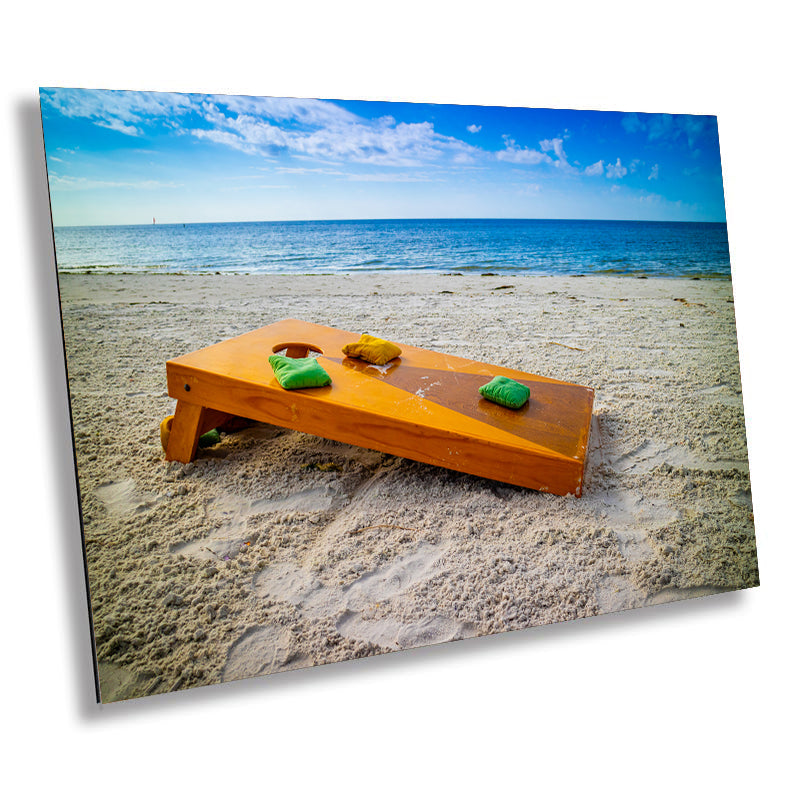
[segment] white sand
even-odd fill
[[[758,579],[731,282],[603,277],[502,277],[375,274],[346,276],[61,275],[60,284],[91,592],[103,701],[245,677],[757,585]],[[229,435],[189,466],[164,462],[157,425],[175,407],[165,390],[165,360],[289,316],[592,386],[596,389],[595,416],[583,498],[542,494],[264,425]]]

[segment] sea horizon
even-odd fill
[[[59,272],[117,272],[287,274],[407,271],[519,274],[619,274],[628,275],[730,277],[730,265],[726,222],[651,220],[614,220],[482,217],[458,218],[396,218],[219,222],[156,222],[115,225],[53,226]]]
[[[707,220],[686,220],[615,218],[569,217],[496,217],[492,216],[458,217],[440,217],[403,217],[301,218],[191,221],[163,222],[156,221],[144,222],[53,225],[53,229],[83,228],[134,227],[201,225],[236,225],[306,223],[351,223],[374,222],[425,222],[488,221],[537,222],[593,222],[602,223],[700,225],[727,225],[727,221]]]

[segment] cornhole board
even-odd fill
[[[401,344],[402,354],[382,368],[343,355],[342,346],[358,340],[359,334],[292,319],[287,319],[166,362],[168,394],[178,402],[166,450],[166,459],[189,463],[195,457],[199,436],[235,415],[527,488],[563,495],[581,495],[594,395],[593,389],[515,370]],[[333,379],[330,386],[287,391],[280,386],[267,359],[277,351],[294,358],[318,353],[318,361]],[[484,399],[477,390],[495,375],[507,376],[530,387],[530,399],[520,410],[511,410]]]

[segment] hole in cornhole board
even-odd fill
[[[299,342],[285,342],[274,345],[272,349],[273,353],[285,356],[289,358],[298,358],[315,357],[322,354],[321,348],[314,344]]]

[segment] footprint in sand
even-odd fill
[[[636,492],[620,490],[610,491],[598,500],[598,507],[608,525],[613,531],[617,539],[621,554],[629,560],[639,560],[649,557],[653,554],[653,549],[648,539],[648,531],[656,530],[677,520],[680,515],[679,510],[668,502],[648,497]]]
[[[311,573],[292,562],[282,562],[271,565],[259,573],[253,580],[253,589],[259,598],[269,597],[289,603],[297,607],[303,615],[313,618],[323,618],[337,615],[342,609],[342,591],[337,587],[326,587]]]
[[[384,567],[365,574],[345,588],[324,586],[314,575],[294,563],[286,562],[272,565],[257,575],[253,582],[253,588],[257,596],[282,600],[295,606],[302,616],[318,619],[335,619],[336,628],[343,636],[394,649],[414,647],[468,637],[478,633],[474,626],[438,615],[407,623],[390,616],[378,619],[365,617],[364,612],[371,611],[379,604],[409,596],[409,602],[413,603],[413,589],[445,571],[447,566],[443,559],[443,548],[424,542],[417,550]]]
[[[154,495],[138,492],[134,479],[129,478],[121,481],[111,482],[103,484],[96,489],[95,493],[105,506],[109,513],[120,516],[125,516],[135,513],[140,513],[152,507],[158,501]]]
[[[599,581],[596,588],[596,598],[600,614],[641,607],[645,600],[645,594],[634,587],[632,583],[623,576],[613,575],[607,575]]]
[[[144,672],[139,673],[129,668],[107,662],[99,661],[97,665],[101,699],[102,703],[107,703],[139,697],[147,696],[153,693],[162,681],[155,673]]]
[[[706,471],[737,469],[746,471],[748,467],[748,461],[732,460],[722,460],[710,461],[694,453],[682,446],[656,442],[651,440],[647,440],[639,446],[616,458],[611,458],[611,467],[619,472],[646,473],[659,466],[668,464],[674,467]]]
[[[442,548],[424,542],[417,551],[390,564],[385,568],[367,573],[352,583],[343,596],[349,607],[359,609],[398,596],[413,586],[428,580],[444,571],[445,567],[442,557]]]
[[[742,406],[742,398],[741,393],[737,394],[731,387],[726,384],[718,384],[713,386],[705,388],[699,390],[699,394],[703,396],[712,402],[721,404],[732,407]]]
[[[309,665],[310,661],[305,655],[299,652],[293,647],[292,638],[289,632],[277,627],[268,625],[251,628],[236,641],[229,650],[222,676],[223,682],[268,674]]]
[[[244,548],[248,546],[249,539],[241,534],[237,536],[229,536],[209,537],[171,545],[168,550],[172,553],[195,558],[202,560],[227,560],[233,558]]]
[[[337,631],[343,636],[373,643],[392,649],[404,649],[447,642],[476,635],[477,629],[469,623],[463,623],[439,615],[411,623],[404,624],[390,617],[379,619],[365,619],[359,614],[348,610],[336,623]]]
[[[298,607],[307,614],[314,617],[335,616],[347,609],[358,612],[401,595],[415,586],[445,571],[441,548],[425,543],[416,551],[384,567],[365,574],[344,589],[327,587],[314,576],[294,563],[284,562],[272,565],[258,574],[253,581],[253,589],[259,597],[271,597],[283,600]]]
[[[346,498],[343,492],[334,485],[310,488],[275,498],[266,498],[254,500],[248,500],[232,494],[219,496],[213,499],[208,507],[209,516],[232,520],[257,514],[278,511],[315,512],[328,511],[341,505]]]
[[[720,593],[729,590],[725,587],[709,585],[684,588],[666,588],[654,594],[648,596],[644,602],[644,606],[651,606],[680,600],[693,599]]]
[[[232,495],[224,495],[216,498],[208,505],[208,516],[213,519],[221,519],[223,523],[215,532],[213,536],[174,544],[169,548],[172,553],[208,560],[231,558],[245,546],[250,537],[248,522],[253,515],[280,511],[311,512],[323,512],[339,506],[347,498],[335,487],[327,486],[308,489],[278,498],[251,501]]]

